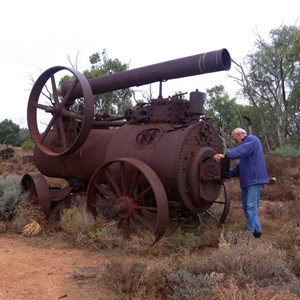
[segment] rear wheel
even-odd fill
[[[118,219],[118,224],[124,231],[126,237],[138,229],[148,230],[157,237],[161,237],[164,233],[168,222],[168,205],[166,193],[161,181],[154,171],[142,161],[132,158],[122,158],[110,161],[99,168],[94,174],[91,179],[88,187],[87,200],[87,208],[95,215],[99,213],[103,214],[107,218]]]

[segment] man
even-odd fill
[[[263,186],[269,182],[264,156],[262,145],[259,139],[254,135],[247,135],[247,132],[241,128],[237,128],[232,131],[232,136],[235,141],[241,145],[227,151],[223,154],[218,154],[214,155],[214,160],[218,162],[225,157],[229,159],[239,159],[239,161],[230,171],[230,177],[239,177],[242,194],[242,205],[245,216],[247,220],[247,229],[255,238],[260,238],[262,234],[262,229],[259,220],[258,213],[261,193]]]

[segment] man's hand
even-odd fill
[[[224,154],[215,154],[217,155],[213,155],[215,156],[213,157],[216,162],[218,162],[225,157]]]

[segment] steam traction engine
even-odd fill
[[[223,153],[223,143],[218,132],[203,115],[204,94],[198,91],[191,92],[189,100],[184,100],[180,94],[166,98],[161,97],[161,84],[166,80],[225,70],[229,70],[231,63],[230,55],[226,49],[219,50],[169,61],[88,80],[78,71],[60,66],[53,67],[47,70],[38,78],[33,87],[28,102],[28,124],[31,136],[35,144],[34,157],[35,164],[41,173],[27,173],[22,180],[23,187],[30,192],[31,201],[41,206],[44,212],[49,215],[57,203],[79,192],[86,192],[87,208],[95,215],[100,213],[109,218],[116,218],[127,235],[137,227],[149,230],[158,237],[164,234],[170,216],[184,211],[194,215],[217,213],[216,219],[223,224],[227,216],[230,204],[230,194],[225,180],[228,175],[228,163],[216,163],[213,159],[214,153]],[[94,95],[131,87],[147,84],[160,81],[160,96],[145,103],[141,103],[121,117],[94,115]],[[60,189],[49,187],[44,176],[67,179],[69,186]],[[73,81],[64,85],[60,91],[57,86],[57,73],[63,74],[66,72],[73,77]],[[214,206],[219,208],[213,211]]]

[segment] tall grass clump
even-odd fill
[[[86,210],[84,201],[82,201],[76,205],[74,205],[69,208],[64,209],[61,213],[61,219],[60,223],[63,230],[67,233],[74,237],[77,237],[78,235],[83,233],[87,231],[94,223],[94,217],[91,213]]]
[[[28,197],[28,193],[24,192],[21,185],[21,176],[15,175],[10,175],[6,177],[0,177],[0,219],[5,220],[11,220],[13,216],[15,210],[18,204],[21,200],[29,198]]]

